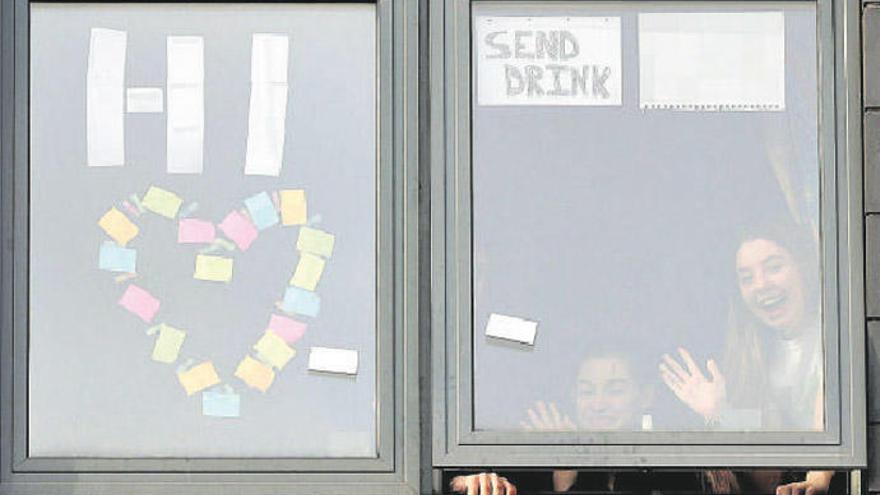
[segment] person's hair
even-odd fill
[[[735,270],[731,270],[732,288],[728,316],[728,325],[721,368],[727,380],[727,389],[729,401],[740,407],[758,408],[762,406],[760,394],[755,394],[754,390],[762,390],[767,384],[767,370],[765,341],[769,334],[765,325],[746,305],[741,296]],[[819,296],[817,245],[812,235],[808,230],[788,222],[774,222],[743,229],[739,232],[731,258],[735,262],[736,253],[746,242],[761,239],[773,242],[789,252],[800,274],[804,287],[805,311],[814,311],[818,308]]]

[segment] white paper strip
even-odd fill
[[[357,374],[358,362],[358,353],[354,350],[319,347],[312,347],[310,351],[309,358],[308,369],[314,371],[348,374],[352,375]]]
[[[87,165],[93,167],[123,166],[124,161],[124,83],[127,33],[123,31],[97,28],[92,28],[90,35],[90,43],[87,73],[86,107],[87,127]]]
[[[163,93],[162,88],[144,88],[128,88],[126,93],[127,99],[126,107],[128,113],[161,113],[163,110]]]
[[[785,109],[785,21],[783,12],[749,12],[745,13],[661,13],[639,14],[640,108],[698,111],[780,111]]]
[[[486,330],[486,336],[509,340],[529,345],[533,345],[536,337],[537,326],[537,322],[527,320],[516,317],[491,313]]]
[[[204,109],[204,55],[203,38],[198,36],[168,36],[167,41],[167,145],[166,167],[168,173],[191,174],[201,174],[203,169]]]
[[[622,105],[621,22],[619,17],[476,17],[476,36],[475,43],[478,68],[475,73],[479,105]]]
[[[245,164],[245,175],[279,176],[282,168],[285,131],[288,88],[287,80],[289,45],[288,35],[258,33],[253,35],[252,44],[251,73],[251,89],[249,109],[247,145]]]

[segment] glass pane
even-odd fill
[[[763,3],[626,3],[529,5],[475,3],[473,11],[472,110],[474,422],[475,430],[645,430],[820,431],[825,429],[819,250],[816,5],[809,2]]]
[[[258,4],[51,4],[31,5],[31,124],[29,448],[30,456],[147,457],[376,457],[376,120],[376,11],[374,5]]]

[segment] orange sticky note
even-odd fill
[[[138,234],[139,228],[133,223],[120,211],[113,207],[99,219],[98,225],[118,244],[123,247]]]
[[[206,361],[187,370],[188,371],[178,372],[178,379],[186,391],[187,395],[191,395],[197,392],[216,385],[220,383],[220,379],[211,361]]]
[[[302,225],[306,223],[307,219],[307,204],[304,190],[300,189],[292,190],[280,190],[280,196],[282,225]]]
[[[249,386],[264,392],[270,387],[275,378],[275,374],[272,368],[247,355],[239,364],[235,372],[235,376],[239,378]]]

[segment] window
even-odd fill
[[[853,435],[865,424],[861,398],[847,392],[860,380],[861,304],[848,282],[860,272],[845,234],[859,218],[846,206],[860,197],[846,154],[848,143],[833,132],[839,124],[834,82],[847,67],[832,62],[843,26],[831,24],[831,5],[823,2],[735,3],[616,2],[612,3],[458,1],[445,7],[445,148],[434,155],[434,245],[445,253],[434,266],[435,291],[435,409],[436,464],[444,466],[773,465],[846,465],[862,456],[863,442]],[[797,444],[800,456],[790,456],[791,444]]]
[[[414,73],[395,63],[416,53],[402,44],[415,12],[391,0],[374,3],[4,3],[4,17],[22,38],[15,45],[16,89],[4,97],[4,112],[16,105],[15,150],[3,159],[4,237],[17,245],[4,259],[3,363],[3,417],[4,493],[46,489],[44,483],[141,486],[161,476],[167,490],[185,492],[208,486],[240,494],[242,489],[320,493],[354,483],[369,494],[406,491],[417,485],[418,425],[405,424],[399,410],[418,408],[416,340],[403,335],[418,306],[403,306],[412,264],[403,251],[416,214],[409,187],[418,177],[404,130],[416,124],[407,100]]]

